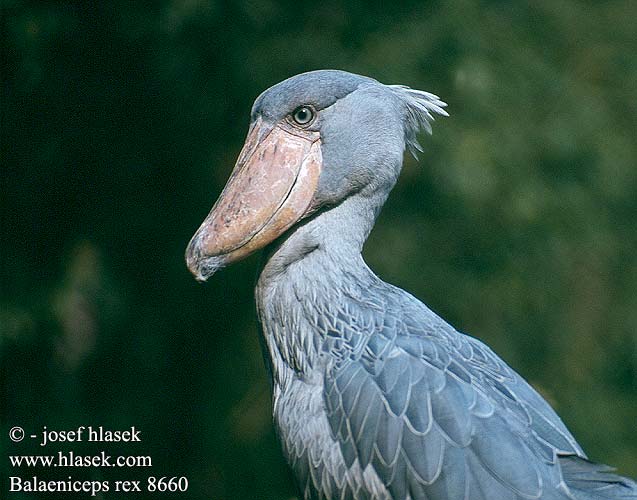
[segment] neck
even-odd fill
[[[320,354],[325,341],[324,318],[336,317],[344,294],[358,294],[358,290],[366,290],[378,279],[366,265],[361,256],[362,247],[370,232],[386,196],[364,196],[360,194],[352,196],[336,207],[318,214],[295,228],[281,243],[267,250],[256,288],[256,302],[264,338],[270,359],[275,385],[283,384],[294,373],[309,376],[321,362]]]

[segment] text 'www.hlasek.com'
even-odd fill
[[[124,430],[113,430],[98,426],[80,426],[73,429],[53,430],[45,426],[34,433],[27,433],[22,427],[16,426],[9,429],[9,438],[13,444],[10,448],[9,463],[10,467],[8,493],[52,493],[55,498],[83,497],[112,498],[113,494],[152,493],[181,493],[188,490],[188,479],[184,476],[156,475],[139,472],[152,470],[153,460],[151,456],[142,454],[110,454],[109,449],[114,447],[120,449],[126,446],[137,449],[142,441],[142,432],[134,426]],[[35,447],[36,453],[25,454]],[[44,450],[48,453],[37,453]],[[94,447],[105,448],[99,450]]]

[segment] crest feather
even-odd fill
[[[413,89],[407,86],[401,85],[388,85],[403,102],[407,110],[407,118],[405,123],[406,129],[406,145],[412,155],[417,159],[417,151],[423,151],[417,139],[417,134],[422,128],[431,134],[432,130],[431,124],[434,120],[434,114],[438,114],[444,116],[450,116],[443,108],[447,106],[439,97],[429,92]]]

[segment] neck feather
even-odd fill
[[[290,232],[284,240],[266,251],[256,290],[257,308],[264,338],[271,364],[275,385],[284,384],[292,375],[301,373],[308,377],[321,361],[319,355],[325,340],[320,326],[323,318],[335,315],[343,300],[343,294],[363,295],[378,279],[364,262],[361,255],[362,247],[370,232],[386,196],[370,196],[354,195],[336,207],[316,215]]]
[[[301,264],[310,254],[318,251],[324,253],[328,260],[321,265],[334,264],[328,267],[351,265],[359,260],[363,245],[370,233],[380,209],[386,200],[387,194],[374,193],[369,196],[359,193],[346,199],[337,206],[319,213],[292,229],[281,242],[276,243],[266,250],[259,282],[284,280],[290,266]],[[330,269],[321,269],[320,263],[315,271],[321,274]]]

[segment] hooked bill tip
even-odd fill
[[[204,258],[198,261],[194,269],[189,266],[191,272],[197,281],[201,283],[205,282],[217,271],[225,266],[225,259],[221,256],[213,256]]]
[[[201,283],[206,281],[217,271],[225,265],[225,259],[224,255],[214,256],[209,256],[203,255],[199,247],[199,243],[197,239],[193,238],[186,251],[186,262],[189,270],[196,280]]]

